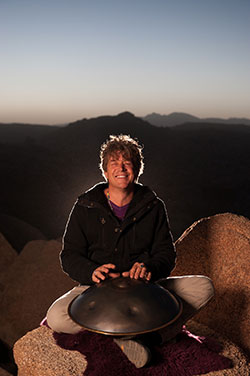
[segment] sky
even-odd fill
[[[201,117],[250,117],[250,0],[32,0],[0,0],[0,122],[21,122],[47,124],[63,124],[80,119],[106,115],[114,115],[128,110],[137,116],[144,116],[153,112],[164,114],[175,112],[184,112]]]

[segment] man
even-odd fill
[[[175,265],[176,254],[164,204],[149,188],[138,183],[138,179],[143,171],[143,164],[142,149],[137,141],[126,135],[110,136],[108,141],[102,145],[100,155],[101,162],[100,167],[105,178],[106,183],[99,183],[79,197],[71,212],[66,228],[63,241],[63,248],[60,256],[63,270],[74,280],[81,284],[58,299],[49,309],[47,315],[47,321],[50,327],[57,332],[72,333],[78,333],[82,328],[71,320],[68,314],[68,307],[71,301],[91,285],[102,281],[108,278],[116,278],[120,276],[156,281],[181,299],[183,306],[183,311],[180,317],[172,324],[161,330],[150,335],[131,339],[122,338],[114,340],[132,362],[139,368],[147,364],[150,359],[150,351],[148,345],[155,343],[162,343],[173,338],[180,331],[183,324],[208,302],[212,297],[214,292],[211,280],[205,276],[168,277]]]

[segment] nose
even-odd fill
[[[126,166],[124,162],[122,162],[121,167],[122,171],[125,171],[126,170]]]

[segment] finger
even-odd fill
[[[151,272],[148,272],[147,277],[146,275],[146,280],[149,281],[150,281],[151,277]]]
[[[148,273],[147,274],[147,270],[145,266],[144,268],[142,268],[139,276],[141,279],[145,279]]]
[[[109,263],[110,264],[103,264],[102,267],[105,267],[109,269],[114,269],[117,267],[113,264]]]
[[[140,263],[138,263],[137,268],[135,272],[135,276],[134,277],[135,279],[142,278],[143,278],[146,272],[146,269],[143,263],[138,264]]]
[[[109,273],[109,277],[112,278],[116,278],[120,277],[120,273]]]
[[[94,274],[95,278],[99,281],[101,280],[105,280],[107,275],[107,274],[97,269],[98,270],[95,270],[93,274]]]
[[[126,271],[128,272],[123,272],[122,275],[124,277],[129,277],[130,273],[130,271]]]
[[[139,279],[140,277],[141,272],[142,270],[140,266],[137,266],[137,267],[134,274],[134,279]]]
[[[104,266],[102,266],[98,267],[95,271],[98,272],[107,273],[105,274],[109,273],[109,269],[108,268]]]
[[[107,275],[107,273],[103,271],[98,270],[98,272],[97,270],[95,274],[96,276],[96,277],[102,280],[106,280],[105,279]]]
[[[140,264],[136,262],[132,267],[129,273],[130,278],[135,278],[135,274],[139,265]]]
[[[100,281],[93,272],[92,277],[92,281],[96,283],[99,283]]]

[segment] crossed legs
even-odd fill
[[[181,299],[183,306],[183,311],[179,318],[172,324],[158,331],[161,337],[162,343],[174,337],[180,331],[183,324],[194,315],[203,307],[207,304],[214,294],[214,290],[212,282],[210,278],[204,276],[200,276],[190,275],[192,276],[171,277],[158,281],[157,283],[168,290]],[[77,286],[59,298],[52,304],[47,313],[47,320],[48,324],[54,331],[59,332],[74,334],[82,330],[82,327],[74,322],[69,316],[68,311],[68,307],[72,300],[79,295],[90,286]]]

